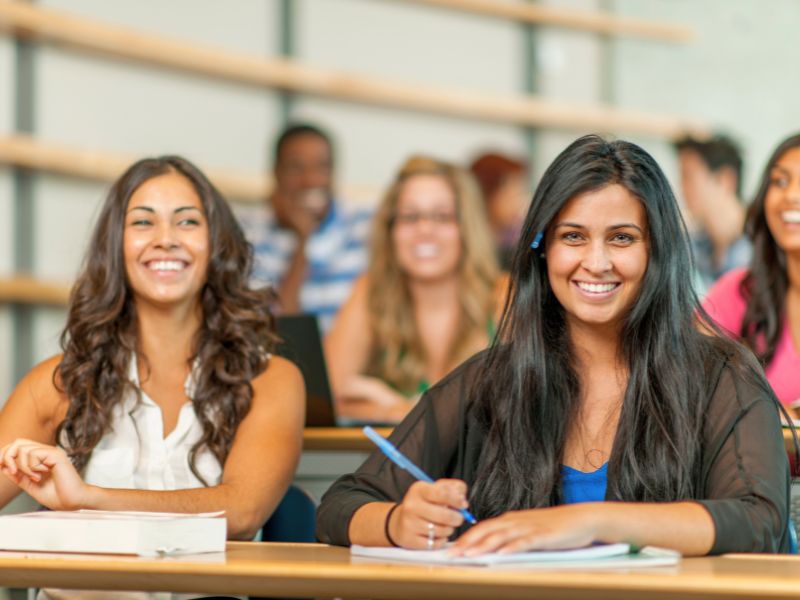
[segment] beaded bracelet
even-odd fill
[[[396,547],[400,547],[392,538],[389,531],[389,526],[391,517],[393,513],[400,505],[398,504],[394,504],[387,513],[384,526],[384,530],[385,536],[392,546]]]

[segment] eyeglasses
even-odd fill
[[[392,218],[392,224],[399,226],[414,226],[423,221],[427,221],[434,225],[446,225],[458,223],[458,215],[454,212],[447,212],[434,211],[430,212],[410,212],[396,213]]]

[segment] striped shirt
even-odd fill
[[[325,219],[306,242],[307,274],[300,291],[300,305],[303,312],[315,314],[323,332],[328,330],[339,308],[349,296],[354,281],[367,267],[367,243],[371,219],[371,212],[359,207],[348,207],[334,201]],[[248,239],[254,245],[254,264],[252,280],[253,285],[271,285],[277,288],[289,266],[297,244],[297,238],[293,232],[278,225],[271,207],[262,204],[237,211],[241,224]]]

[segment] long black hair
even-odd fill
[[[768,226],[765,213],[765,202],[771,183],[771,172],[777,162],[787,151],[800,146],[800,133],[787,138],[775,149],[766,166],[755,198],[748,211],[745,229],[753,245],[752,261],[748,272],[741,284],[741,293],[747,300],[747,306],[741,327],[740,335],[743,341],[756,355],[764,365],[769,364],[773,358],[783,330],[785,315],[785,304],[788,287],[787,265],[785,252],[776,242]]]
[[[629,377],[608,470],[608,497],[615,500],[666,501],[692,497],[698,477],[701,429],[708,353],[714,351],[737,353],[733,342],[699,333],[696,320],[698,301],[692,286],[692,258],[686,228],[666,177],[652,157],[637,145],[623,141],[607,141],[591,134],[575,141],[557,157],[547,170],[534,195],[512,265],[510,290],[497,339],[489,352],[472,399],[472,407],[488,438],[470,502],[483,519],[509,510],[553,505],[560,502],[560,467],[571,422],[576,418],[581,395],[581,381],[575,366],[574,350],[567,333],[564,310],[550,289],[542,240],[537,251],[529,247],[540,232],[546,237],[552,221],[568,201],[581,194],[618,183],[643,203],[647,214],[649,234],[649,262],[636,300],[625,316],[621,336],[621,354],[628,367]]]

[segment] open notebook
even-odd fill
[[[538,568],[551,569],[555,568],[584,569],[668,566],[677,564],[680,560],[680,553],[670,550],[652,547],[646,547],[637,552],[632,552],[629,544],[601,544],[582,548],[554,551],[535,551],[507,554],[492,553],[474,557],[452,557],[447,554],[447,550],[410,550],[398,548],[351,546],[351,556],[372,559],[433,564],[484,566],[498,566],[505,565],[523,568]]]

